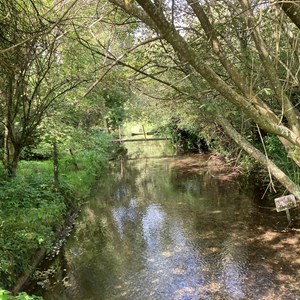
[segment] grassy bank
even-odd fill
[[[75,209],[80,201],[89,195],[89,190],[95,178],[104,175],[107,168],[113,152],[112,144],[107,136],[100,141],[81,148],[71,154],[67,150],[60,151],[59,164],[59,189],[54,187],[53,164],[52,160],[44,161],[21,161],[17,176],[13,178],[6,178],[4,171],[1,168],[0,183],[0,299],[31,299],[23,293],[14,298],[3,289],[10,290],[16,283],[21,274],[33,272],[32,264],[35,254],[40,249],[45,249],[46,253],[50,251],[53,244],[59,233],[63,228],[64,222],[70,211]]]

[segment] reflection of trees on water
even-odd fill
[[[277,287],[288,278],[295,283],[298,275],[295,263],[289,270],[281,267],[289,264],[300,252],[294,245],[289,257],[280,256],[277,247],[291,246],[295,239],[281,241],[281,234],[273,235],[270,229],[273,219],[268,217],[268,212],[262,212],[253,206],[248,196],[243,194],[237,184],[219,181],[204,174],[199,176],[183,174],[171,169],[167,160],[158,162],[151,161],[129,162],[123,165],[118,165],[112,176],[104,179],[93,189],[94,197],[84,209],[75,233],[65,248],[65,256],[68,267],[70,287],[63,289],[70,299],[183,299],[187,297],[191,299],[227,299],[260,299],[275,292]],[[285,289],[280,293],[288,293]],[[300,292],[294,289],[294,293]]]

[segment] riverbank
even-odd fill
[[[39,263],[48,255],[52,256],[59,251],[60,246],[72,227],[81,201],[85,199],[95,179],[103,176],[109,164],[110,155],[108,151],[104,153],[105,148],[99,153],[91,150],[76,154],[76,169],[74,162],[74,157],[62,156],[59,162],[60,167],[59,186],[53,183],[53,161],[21,161],[17,176],[6,179],[3,173],[2,177],[0,195],[0,294],[13,300],[5,289],[16,293],[23,289],[26,283]]]
[[[46,251],[50,249],[52,244],[61,228],[70,203],[67,204],[67,195],[70,192],[65,185],[64,190],[60,192],[54,190],[51,176],[43,171],[34,176],[27,168],[24,172],[20,171],[20,175],[10,179],[1,183],[0,198],[0,218],[1,222],[0,245],[0,287],[10,289],[14,286],[20,276],[32,269],[32,263],[34,259],[34,254],[43,249]]]
[[[195,154],[191,155],[183,156],[176,157],[174,161],[171,163],[171,167],[179,170],[187,174],[190,173],[199,174],[207,173],[211,176],[218,179],[226,181],[230,181],[235,179],[242,174],[242,167],[238,166],[233,162],[225,162],[225,159],[218,155],[212,154]]]
[[[163,158],[162,161],[169,161],[170,169],[184,178],[188,178],[192,175],[203,176],[214,178],[215,180],[230,184],[230,182],[234,183],[241,174],[242,176],[242,170],[240,167],[236,167],[234,163],[227,163],[219,155],[195,154],[193,155],[181,156],[170,158]],[[68,227],[74,223],[74,219],[70,222],[60,227],[60,231],[59,238],[55,238],[56,243],[52,243],[50,248],[45,251],[41,257],[37,258],[38,261],[42,260],[47,252],[50,257],[59,254],[60,248],[62,246],[62,242],[69,233]],[[29,277],[32,273],[35,266],[34,263],[32,270],[26,274],[26,280],[24,278],[20,278],[18,282],[13,289],[14,292],[18,292],[22,286]],[[69,193],[68,198],[75,192],[75,190],[67,192]],[[91,181],[87,184],[91,187]],[[66,210],[70,212],[70,207]],[[294,241],[294,239],[289,239],[289,241]],[[268,238],[268,234],[264,237]],[[89,193],[85,192],[86,196]],[[78,173],[73,173],[77,175],[78,177]],[[76,197],[80,196],[78,193]]]

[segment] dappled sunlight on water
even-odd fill
[[[44,294],[46,299],[159,299],[233,299],[300,299],[299,279],[300,260],[299,239],[298,234],[291,232],[281,232],[286,224],[278,221],[278,215],[272,211],[260,209],[255,203],[253,190],[242,188],[238,182],[230,182],[213,178],[206,172],[196,175],[171,167],[172,159],[159,160],[136,161],[122,167],[122,175],[111,177],[95,186],[94,196],[84,209],[75,231],[65,246],[62,253],[54,263],[61,278],[54,278],[45,290],[35,292]]]

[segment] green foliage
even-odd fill
[[[176,148],[177,154],[207,152],[209,149],[206,139],[199,128],[191,126],[187,124],[182,123],[179,117],[172,117],[170,121],[166,125],[162,126],[157,129],[157,133],[167,135],[165,136],[171,137],[171,141],[174,147]]]
[[[40,248],[50,249],[64,220],[68,208],[76,207],[79,198],[86,197],[95,178],[103,175],[108,165],[108,161],[115,150],[111,141],[111,137],[96,130],[87,132],[82,130],[78,130],[64,140],[60,139],[59,149],[60,175],[60,192],[55,191],[53,184],[53,161],[21,161],[18,176],[0,182],[0,286],[11,287],[22,272],[29,271],[31,267],[31,260],[35,252]],[[71,148],[73,155],[69,152]]]
[[[291,159],[286,155],[286,151],[283,145],[277,137],[272,135],[267,135],[264,139],[265,146],[268,154],[269,158],[273,160],[281,170],[282,170],[295,182],[299,184],[300,182],[300,172],[299,168],[292,159]]]
[[[66,211],[66,207],[63,196],[52,189],[52,179],[48,176],[43,176],[35,174],[24,176],[19,176],[3,183],[0,190],[0,286],[11,286],[15,281],[18,274],[29,270],[32,256],[38,248],[44,248],[49,249],[55,237],[55,232],[59,229]]]
[[[122,123],[125,117],[125,115],[124,104],[128,97],[124,92],[116,89],[105,89],[102,93],[103,97],[105,100],[105,105],[108,109],[105,117],[108,119],[109,125],[112,130],[116,130]]]
[[[20,293],[15,296],[11,295],[12,294],[8,291],[0,288],[0,300],[42,300],[43,298],[38,296],[34,296],[34,295],[29,296],[27,293],[23,292]]]
[[[116,151],[115,146],[111,141],[111,136],[108,135],[97,130],[91,130],[87,132],[83,130],[76,130],[69,141],[63,144],[60,144],[59,151],[61,153],[60,158],[60,170],[62,182],[66,182],[68,187],[71,188],[73,194],[73,198],[83,198],[87,195],[92,184],[96,177],[99,177],[103,175],[107,169],[109,160],[115,151]]]
[[[0,18],[3,22],[0,31],[0,47],[3,51],[0,62],[0,92],[3,97],[0,106],[0,117],[8,123],[4,127],[8,128],[5,139],[11,150],[5,152],[2,159],[9,174],[15,175],[21,152],[26,147],[35,146],[40,136],[39,126],[48,113],[56,108],[59,99],[81,83],[81,79],[73,74],[61,74],[64,63],[61,59],[61,43],[58,38],[57,30],[59,26],[61,33],[68,28],[61,24],[66,16],[71,17],[72,9],[68,10],[67,5],[57,9],[50,9],[50,1],[16,1],[1,1]],[[41,14],[45,19],[41,22]],[[3,107],[11,107],[8,111]],[[55,22],[58,27],[53,28]]]

